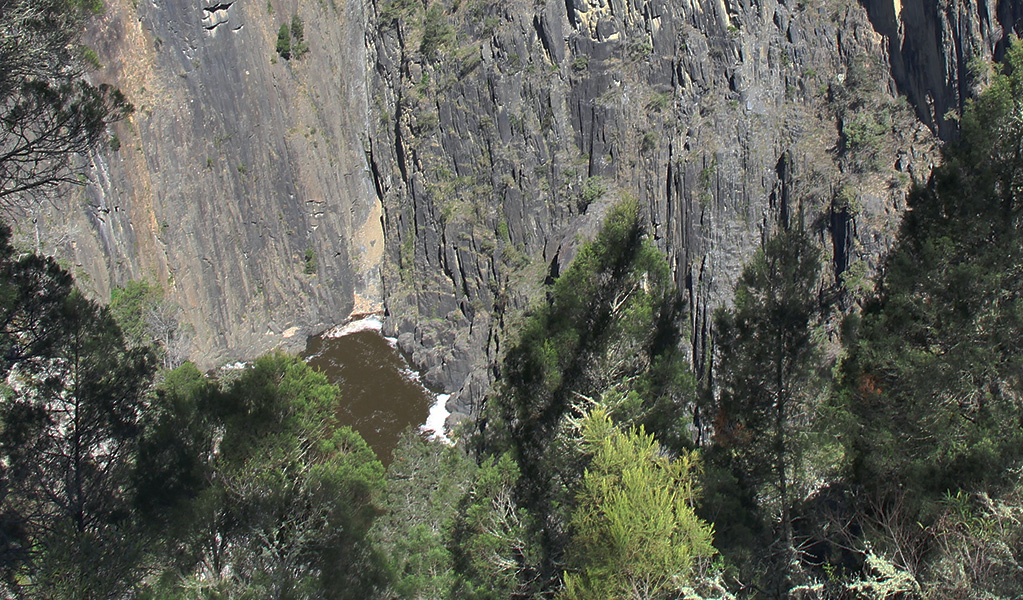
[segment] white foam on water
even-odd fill
[[[417,383],[422,387],[421,377],[421,373],[409,367],[407,367],[401,370],[402,376],[408,380]]]
[[[381,320],[377,315],[372,315],[365,318],[350,322],[346,324],[335,327],[323,333],[321,337],[328,338],[338,338],[355,333],[363,331],[372,331],[381,332],[383,325]]]
[[[437,394],[435,402],[431,407],[425,424],[420,426],[420,430],[424,433],[428,433],[433,440],[449,445],[453,445],[452,441],[447,435],[445,428],[445,421],[450,414],[446,408],[446,403],[450,397],[450,394]]]

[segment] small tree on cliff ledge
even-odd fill
[[[277,39],[276,48],[276,53],[288,61],[291,57],[291,35],[289,27],[287,23],[283,23],[280,28]]]
[[[296,59],[300,58],[309,50],[308,46],[305,42],[304,33],[304,22],[297,12],[293,14],[291,22],[291,35],[293,39],[292,48],[292,53]]]

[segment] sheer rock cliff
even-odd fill
[[[382,250],[380,206],[373,190],[363,149],[368,118],[365,84],[365,27],[357,6],[343,7],[328,3],[156,0],[114,0],[86,33],[84,42],[95,49],[102,65],[90,77],[119,86],[136,108],[131,118],[110,128],[110,145],[90,157],[88,184],[31,208],[17,220],[23,239],[67,260],[81,283],[102,299],[108,299],[112,287],[140,277],[161,283],[178,306],[185,329],[192,330],[192,358],[205,366],[252,357],[275,346],[304,347],[306,336],[344,319],[350,313],[378,310],[382,300],[378,265]],[[307,53],[288,61],[274,52],[278,28],[296,15],[305,22]]]
[[[560,271],[610,202],[627,195],[637,197],[690,308],[693,363],[701,369],[713,310],[727,301],[746,257],[778,224],[800,222],[810,229],[829,253],[831,272],[820,291],[854,303],[893,237],[907,186],[927,178],[936,158],[936,135],[954,136],[954,117],[977,81],[963,65],[996,55],[1018,20],[1019,5],[937,3],[885,6],[844,2],[575,0],[492,4],[468,1],[445,4],[441,39],[421,6],[396,0],[377,4],[377,26],[369,39],[378,64],[369,87],[376,113],[371,132],[372,166],[384,207],[387,256],[384,281],[392,331],[427,371],[427,381],[456,392],[449,407],[470,414],[492,384],[507,328],[537,295],[539,281]],[[899,16],[891,29],[885,11]]]

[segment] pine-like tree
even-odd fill
[[[792,503],[798,496],[792,492],[801,468],[802,450],[796,433],[808,424],[808,401],[817,391],[815,372],[818,356],[812,335],[819,304],[817,289],[820,266],[818,251],[803,230],[794,229],[783,231],[770,238],[744,270],[736,289],[733,309],[720,311],[716,316],[717,383],[719,387],[719,405],[715,444],[727,451],[738,479],[760,502],[767,515],[779,523],[778,538],[774,543],[784,579],[797,560],[791,514]],[[790,582],[782,581],[778,584],[786,589]]]
[[[652,436],[641,428],[623,431],[614,425],[603,408],[598,407],[581,420],[582,448],[592,458],[579,487],[572,516],[572,539],[566,555],[571,571],[565,574],[565,599],[570,600],[608,600],[622,598],[678,598],[685,588],[694,584],[699,565],[715,554],[712,527],[697,517],[693,509],[696,498],[699,464],[694,453],[685,453],[673,459],[663,454]]]

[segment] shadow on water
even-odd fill
[[[312,366],[326,375],[342,392],[337,414],[340,422],[358,431],[375,451],[385,465],[390,464],[392,451],[402,432],[410,426],[418,426],[426,421],[434,397],[422,386],[410,378],[409,366],[400,353],[378,334],[371,331],[361,331],[338,338],[309,337],[303,358]]]

